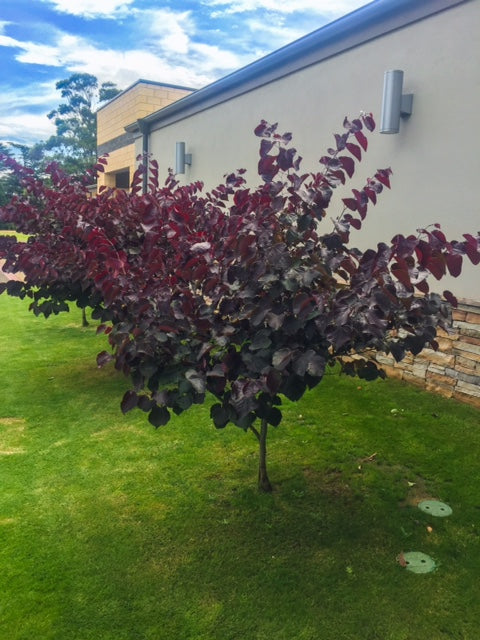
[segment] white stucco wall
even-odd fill
[[[478,121],[480,109],[480,82],[478,34],[480,30],[480,1],[472,0],[366,43],[327,60],[153,132],[150,137],[150,150],[159,162],[161,174],[174,164],[175,142],[182,140],[193,157],[192,167],[186,167],[185,181],[203,180],[208,188],[220,183],[224,174],[239,168],[247,168],[251,182],[257,183],[258,140],[252,131],[262,118],[272,122],[279,121],[279,131],[292,131],[295,145],[303,157],[302,170],[318,170],[318,159],[333,142],[332,132],[342,132],[343,116],[355,117],[362,110],[371,111],[379,124],[384,70],[396,68],[405,70],[404,93],[414,92],[413,114],[408,121],[403,121],[398,135],[381,135],[378,131],[369,136],[369,150],[350,186],[363,186],[365,178],[379,168],[392,166],[392,191],[382,195],[378,205],[370,210],[364,233],[358,236],[358,244],[364,248],[381,240],[389,241],[396,232],[411,233],[420,227],[439,221],[450,237],[480,230],[480,216],[476,185],[480,174]],[[458,296],[480,300],[479,270],[467,267],[458,282],[441,281],[440,290],[451,288]]]

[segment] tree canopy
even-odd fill
[[[29,196],[16,199],[2,210],[1,217],[32,237],[26,244],[9,239],[0,242],[0,257],[6,259],[6,271],[23,271],[26,281],[2,285],[9,294],[32,298],[31,310],[46,315],[68,309],[68,300],[93,307],[93,317],[100,320],[99,332],[107,334],[110,347],[98,355],[99,367],[111,361],[131,379],[132,387],[121,400],[122,412],[138,408],[147,413],[150,423],[159,428],[194,404],[204,402],[208,394],[216,399],[211,408],[212,423],[219,429],[230,423],[254,434],[259,443],[259,488],[271,490],[266,465],[267,429],[280,425],[282,397],[295,401],[321,382],[327,368],[336,364],[346,374],[371,380],[384,375],[371,354],[380,351],[392,354],[397,361],[428,346],[437,350],[436,328],[449,328],[450,306],[457,304],[452,292],[431,293],[428,279],[460,274],[464,258],[480,263],[480,236],[464,233],[462,240],[447,240],[438,223],[410,236],[399,235],[364,252],[351,244],[351,237],[360,232],[371,205],[375,205],[383,190],[390,187],[391,169],[381,169],[341,202],[339,212],[332,220],[326,216],[336,188],[352,178],[368,147],[368,135],[376,126],[370,113],[353,120],[344,119],[344,132],[335,136],[335,146],[320,158],[321,171],[300,174],[301,158],[291,145],[291,133],[279,134],[277,126],[262,121],[254,133],[261,138],[258,171],[262,183],[256,188],[248,187],[242,170],[226,176],[223,184],[204,194],[202,182],[181,186],[172,173],[161,187],[155,161],[136,172],[130,193],[105,189],[95,198],[89,198],[84,181],[71,179],[54,166],[50,169],[53,188],[49,188],[18,167]],[[149,192],[142,193],[143,173],[148,170]],[[103,171],[104,159],[95,168]]]
[[[45,141],[41,141],[30,146],[14,142],[0,143],[0,154],[17,158],[23,166],[34,170],[37,175],[49,179],[45,169],[54,160],[66,173],[80,176],[86,174],[87,170],[95,165],[97,158],[96,127],[96,109],[103,102],[114,98],[120,91],[112,82],[99,83],[98,79],[93,75],[85,73],[77,73],[56,83],[56,88],[60,91],[63,101],[46,116],[55,123],[56,133]],[[6,171],[6,163],[0,162],[0,206],[9,201],[19,186],[14,174]],[[89,174],[93,180],[95,175]]]
[[[12,152],[8,145],[0,142],[0,206],[2,206],[10,200],[14,192],[17,181],[15,176],[12,172],[7,170],[6,162],[2,158],[12,157]],[[1,229],[1,222],[0,227]]]
[[[56,134],[50,137],[44,144],[45,150],[53,153],[55,158],[67,173],[80,174],[95,164],[97,155],[96,148],[96,108],[101,102],[112,99],[120,92],[113,82],[104,82],[100,84],[95,76],[85,73],[77,73],[56,83],[56,88],[61,92],[61,96],[64,101],[56,109],[51,111],[47,117],[54,122],[56,129]]]

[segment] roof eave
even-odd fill
[[[126,127],[128,132],[137,132],[143,129],[158,129],[205,109],[280,78],[370,40],[436,13],[471,0],[381,0],[374,1],[348,14],[240,69],[190,94]]]

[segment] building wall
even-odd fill
[[[332,133],[341,132],[344,115],[355,117],[361,110],[372,111],[379,122],[384,71],[394,67],[405,71],[404,93],[414,92],[413,115],[403,122],[398,135],[383,135],[376,132],[369,137],[369,150],[351,186],[363,185],[364,179],[378,168],[392,166],[392,192],[383,193],[377,207],[371,210],[358,243],[362,248],[382,240],[390,240],[395,232],[411,233],[420,227],[439,221],[450,237],[461,231],[477,232],[480,221],[475,185],[480,166],[474,140],[480,102],[480,75],[478,71],[477,35],[480,28],[480,1],[463,3],[353,48],[254,90],[163,127],[160,119],[150,136],[150,150],[159,162],[161,175],[174,165],[175,142],[182,140],[193,157],[192,167],[187,166],[183,181],[203,180],[208,188],[218,184],[224,174],[239,168],[247,168],[251,183],[257,182],[258,140],[252,132],[262,118],[279,123],[279,131],[293,131],[295,146],[303,157],[302,170],[318,170],[318,159],[333,141]],[[467,265],[459,282],[442,281],[442,290],[449,287],[462,297],[480,299],[480,291],[472,268]]]
[[[379,168],[392,166],[392,190],[383,192],[376,207],[371,208],[357,243],[362,250],[381,241],[389,241],[395,233],[414,234],[417,229],[439,221],[448,237],[455,238],[465,232],[476,233],[480,228],[480,217],[476,185],[480,164],[477,148],[477,121],[480,108],[480,74],[478,68],[478,34],[480,30],[480,1],[468,0],[437,13],[346,49],[321,61],[228,99],[220,99],[189,116],[167,117],[150,120],[149,150],[159,163],[160,175],[175,165],[175,142],[184,140],[187,152],[192,154],[192,164],[180,178],[185,182],[202,180],[209,189],[222,182],[222,176],[239,168],[246,168],[249,182],[256,185],[259,141],[252,132],[261,119],[279,123],[279,131],[291,131],[295,137],[293,143],[303,157],[302,171],[319,170],[318,160],[333,142],[332,133],[340,132],[344,116],[354,117],[361,111],[371,111],[379,123],[384,72],[389,69],[402,69],[405,75],[404,93],[414,93],[412,117],[402,121],[399,135],[382,135],[378,131],[369,136],[369,149],[349,187],[363,186],[365,179]],[[443,278],[437,290],[451,289],[461,300],[460,307],[453,312],[453,333],[439,335],[439,351],[427,350],[398,364],[388,356],[380,354],[377,359],[389,374],[420,385],[428,390],[480,406],[480,293],[478,270],[465,263],[461,278]],[[344,193],[339,192],[331,217],[339,213]],[[137,138],[137,154],[141,151],[142,140]]]
[[[130,181],[136,168],[136,156],[134,142],[119,149],[110,152],[108,158],[108,164],[105,173],[98,175],[97,188],[104,186],[111,188],[116,188],[116,182],[115,178],[116,174],[126,170],[129,170]]]
[[[171,86],[145,81],[139,81],[97,111],[97,144],[99,155],[108,154],[108,164],[105,173],[100,175],[98,181],[98,187],[104,186],[115,187],[115,174],[121,171],[129,170],[131,177],[135,170],[137,154],[133,137],[125,133],[125,126],[142,118],[154,112],[191,93],[190,89]]]

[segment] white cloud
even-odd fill
[[[265,10],[277,13],[289,14],[297,12],[306,12],[329,16],[340,16],[350,12],[363,5],[367,4],[367,0],[256,0],[205,0],[204,4],[211,6],[222,7],[222,13],[227,14],[231,14],[252,11]]]
[[[16,86],[9,90],[3,89],[0,93],[0,112],[5,113],[25,107],[35,108],[45,106],[47,108],[58,99],[58,92],[55,88],[55,82],[45,82],[43,83],[35,83],[24,86]]]
[[[300,28],[295,29],[286,25],[283,16],[276,20],[270,20],[268,24],[258,18],[247,19],[245,23],[251,33],[256,34],[257,43],[264,43],[269,50],[283,44],[295,41],[305,34],[305,30]]]
[[[46,140],[50,136],[55,133],[55,128],[45,115],[13,112],[3,116],[0,122],[0,140],[20,143],[30,145],[42,140]]]
[[[177,44],[171,50],[163,49],[155,53],[139,49],[120,51],[112,49],[102,49],[93,45],[83,38],[58,32],[56,41],[51,46],[0,36],[0,45],[21,49],[15,56],[17,62],[66,68],[70,73],[79,72],[92,73],[101,81],[110,80],[117,83],[122,88],[135,81],[140,77],[193,87],[198,87],[213,81],[209,71],[212,66],[208,61],[210,56],[205,48],[199,46],[201,62],[206,62],[205,67],[195,64],[185,55],[179,62]],[[225,60],[232,64],[236,62],[234,58],[225,56]]]
[[[69,64],[69,69],[74,72],[85,72],[94,74],[102,81],[110,80],[116,83],[121,89],[141,78],[197,88],[211,81],[211,77],[193,67],[186,59],[184,64],[176,64],[168,61],[152,53],[140,50],[132,50],[121,53],[115,50],[106,50],[100,51],[92,47],[83,49],[83,54],[81,59],[74,63]]]
[[[239,68],[252,61],[255,56],[241,56],[231,51],[226,50],[214,45],[210,45],[202,43],[192,43],[190,48],[194,56],[197,67],[211,73],[220,70],[234,70]]]
[[[197,26],[191,11],[178,12],[167,9],[137,10],[133,12],[138,32],[142,34],[143,42],[139,42],[140,46],[156,56],[184,77],[187,71],[187,76],[193,78],[193,86],[197,87],[208,83],[217,78],[223,73],[227,73],[252,61],[257,52],[250,51],[248,55],[243,55],[230,48],[226,49],[214,44],[199,41],[199,34]]]
[[[23,50],[16,57],[17,61],[19,62],[31,64],[38,64],[55,67],[62,67],[64,63],[61,57],[59,48],[55,46],[38,44],[30,42],[16,44]]]
[[[108,80],[115,82],[120,88],[124,88],[141,77],[164,82],[197,88],[213,81],[223,74],[238,68],[251,61],[255,57],[257,52],[249,52],[249,55],[242,55],[218,46],[194,41],[195,27],[188,12],[176,13],[162,10],[145,12],[141,17],[143,22],[148,23],[148,30],[144,28],[145,42],[139,41],[139,48],[120,51],[115,49],[98,47],[84,38],[59,31],[54,32],[51,44],[41,44],[0,36],[0,45],[20,49],[15,55],[16,60],[21,63],[66,68],[70,73],[79,72],[92,73],[101,81]]]
[[[55,132],[54,124],[46,117],[47,113],[58,104],[58,93],[55,88],[55,82],[37,83],[14,88],[10,90],[3,89],[0,93],[0,112],[2,116],[0,120],[0,139],[29,144],[36,142],[40,139],[46,139]]]
[[[3,35],[0,35],[0,46],[11,47],[20,47],[22,46],[21,42],[11,37]]]
[[[211,81],[211,77],[204,71],[199,69],[185,56],[183,62],[176,62],[165,55],[161,55],[140,49],[126,50],[122,52],[112,49],[100,49],[77,37],[76,42],[65,45],[65,39],[60,40],[59,47],[64,63],[68,68],[70,72],[81,72],[90,73],[98,77],[101,82],[108,80],[115,82],[119,87],[123,88],[142,77],[174,84],[181,84],[187,86],[198,87]]]
[[[22,50],[14,56],[18,62],[29,64],[34,64],[57,67],[63,67],[67,59],[66,56],[75,57],[75,47],[79,39],[74,36],[64,35],[59,36],[57,42],[51,45],[39,44],[29,41],[22,41],[6,36],[0,36],[0,46],[16,48]]]
[[[145,34],[149,43],[157,48],[166,50],[173,53],[187,54],[191,40],[191,36],[195,35],[195,28],[189,11],[179,13],[163,9],[157,10],[137,11],[135,13],[140,27],[139,32]]]
[[[62,13],[89,18],[97,18],[99,17],[117,19],[128,15],[129,7],[135,0],[41,0],[47,4],[52,4],[57,11]]]
[[[321,16],[321,24],[351,11],[365,3],[361,0],[198,0],[198,4],[211,9],[210,17],[248,12],[229,19],[228,31],[220,30],[220,22],[206,28],[200,13],[185,9],[183,3],[178,2],[176,12],[158,1],[157,8],[144,8],[135,0],[39,0],[59,12],[87,18],[126,18],[124,25],[135,38],[131,49],[126,44],[119,50],[110,45],[63,31],[53,22],[46,24],[38,39],[29,32],[29,40],[6,36],[6,27],[12,23],[0,20],[0,46],[11,48],[16,61],[28,65],[50,67],[50,76],[65,77],[72,73],[83,72],[95,75],[100,81],[113,81],[122,90],[140,78],[197,88],[205,85],[287,43],[297,39],[315,27],[315,16]],[[50,84],[41,85],[31,83],[21,87],[16,86],[14,95],[4,88],[0,97],[0,137],[25,142],[46,138],[55,131],[46,114],[58,105],[61,99],[53,78]],[[29,107],[34,114],[28,116]]]

